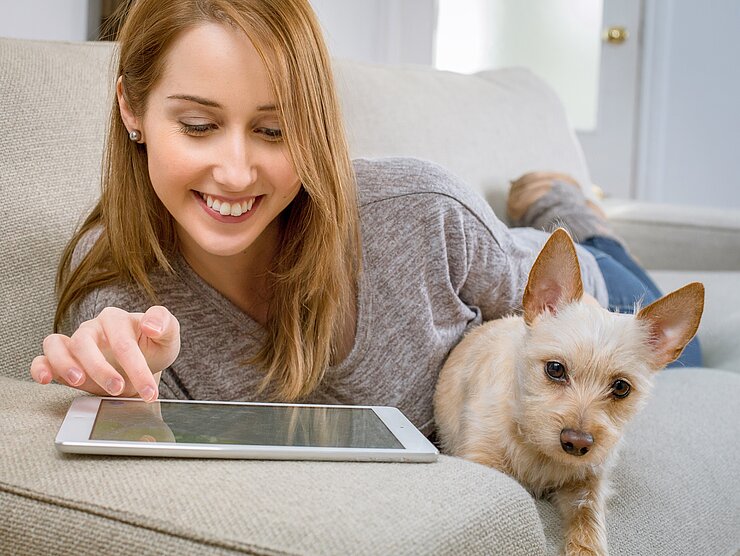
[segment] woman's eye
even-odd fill
[[[282,134],[282,130],[278,128],[258,128],[256,131],[261,134],[267,139],[271,141],[278,141],[282,140],[283,136]]]
[[[188,124],[180,122],[180,131],[187,135],[198,136],[203,135],[216,128],[215,124]]]
[[[545,370],[547,375],[552,379],[558,381],[563,381],[567,380],[566,368],[563,364],[557,361],[548,361],[545,366]]]
[[[613,396],[620,399],[624,398],[628,396],[631,390],[631,385],[624,380],[618,379],[612,385],[612,389],[611,391]]]

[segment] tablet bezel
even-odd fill
[[[437,461],[438,451],[405,416],[398,408],[383,406],[301,404],[220,401],[160,400],[154,403],[226,404],[233,405],[306,407],[370,409],[377,415],[395,438],[403,445],[404,449],[248,445],[220,444],[203,444],[159,442],[96,440],[89,439],[102,399],[122,400],[146,403],[139,398],[123,398],[84,396],[74,399],[59,430],[55,442],[57,449],[66,453],[131,456],[248,459],[344,461],[427,462]]]

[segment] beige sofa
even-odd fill
[[[516,482],[494,470],[444,455],[434,464],[392,464],[144,459],[61,455],[52,443],[68,404],[79,393],[62,386],[40,386],[30,381],[26,370],[52,325],[54,268],[64,243],[96,196],[110,84],[111,45],[49,43],[0,39],[0,192],[3,198],[0,252],[2,341],[0,350],[0,554],[481,554],[532,555],[557,553],[560,541],[560,522],[550,502],[533,500]],[[654,399],[631,427],[614,479],[615,493],[608,505],[608,535],[612,554],[669,555],[732,555],[740,548],[740,292],[740,214],[717,210],[699,210],[612,201],[607,208],[635,251],[665,289],[696,279],[706,282],[707,308],[700,332],[708,368],[664,371],[658,380]],[[588,183],[588,170],[556,96],[528,71],[511,69],[470,77],[416,68],[392,68],[337,61],[337,72],[354,155],[409,155],[436,160],[461,175],[490,200],[500,216],[508,180],[528,170],[559,170]]]

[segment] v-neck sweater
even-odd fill
[[[361,159],[354,162],[361,224],[362,268],[357,290],[356,332],[353,346],[344,360],[328,368],[318,388],[301,402],[337,404],[386,405],[398,407],[425,435],[433,431],[433,396],[436,380],[449,352],[472,326],[519,311],[530,267],[549,234],[529,228],[507,228],[478,194],[444,168],[430,162],[407,158]],[[177,360],[161,374],[160,397],[180,399],[262,401],[255,393],[265,372],[249,363],[265,340],[264,328],[196,274],[181,255],[175,255],[171,263],[175,272],[152,271],[151,279],[160,301],[179,321],[181,328],[181,349]],[[144,312],[150,305],[149,299],[133,285],[115,284],[94,290],[69,312],[68,332],[110,305],[132,312]],[[592,255],[577,245],[585,290],[605,306],[608,298],[604,280]],[[79,243],[72,264],[91,246],[97,234],[91,234]]]

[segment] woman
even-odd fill
[[[469,327],[517,309],[529,268],[546,234],[527,228],[507,229],[480,198],[447,172],[431,163],[406,159],[350,162],[328,56],[315,16],[305,0],[137,0],[121,29],[116,101],[111,116],[101,200],[67,248],[60,267],[56,328],[68,334],[52,334],[44,340],[44,354],[32,361],[31,376],[43,385],[53,380],[100,395],[234,400],[267,399],[290,401],[395,405],[426,434],[432,433],[432,397],[436,378],[447,354]],[[582,196],[562,195],[562,184],[555,183],[543,198],[574,222],[594,222]],[[605,305],[610,292],[592,255],[581,250],[585,289]],[[589,238],[605,231],[586,226]],[[626,269],[605,274],[613,282]],[[595,250],[602,260],[614,260]]]

